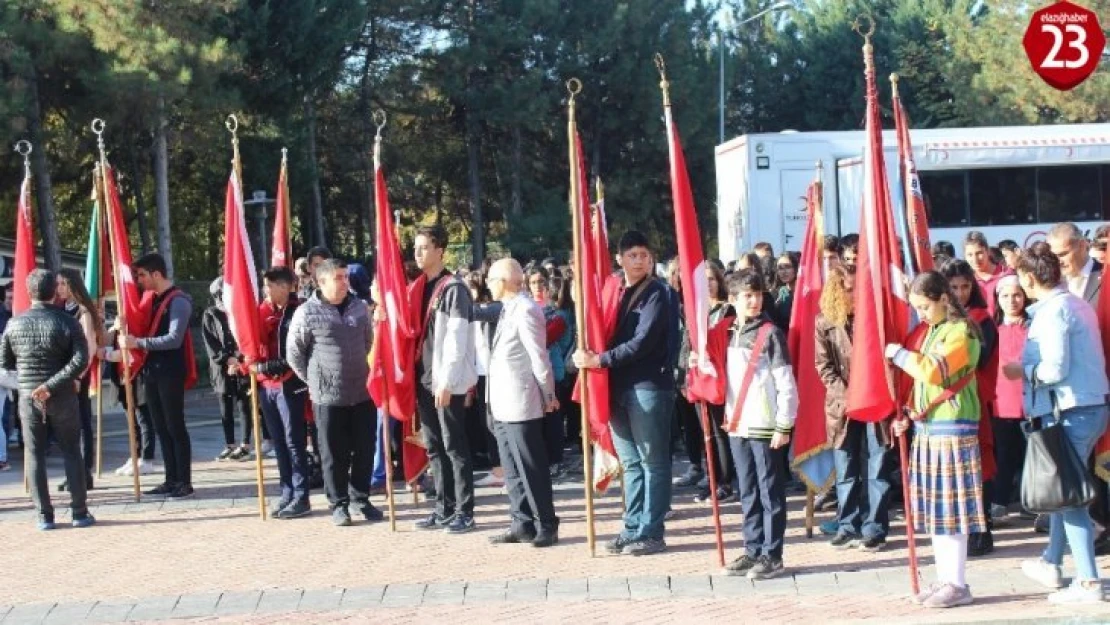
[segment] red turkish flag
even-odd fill
[[[290,267],[292,254],[290,231],[290,214],[288,184],[287,160],[283,153],[279,177],[276,199],[275,217],[271,248],[271,267]]]
[[[885,359],[884,350],[888,343],[901,343],[907,336],[909,317],[904,270],[895,232],[895,224],[883,155],[881,123],[875,79],[874,59],[869,52],[865,52],[866,100],[866,123],[867,143],[864,154],[864,189],[855,290],[855,311],[852,352],[852,374],[849,381],[846,400],[848,417],[858,421],[878,422],[894,414],[898,403],[894,373]]]
[[[673,119],[671,106],[668,99],[664,108],[668,139],[672,200],[675,223],[684,312],[692,352],[698,354],[698,364],[689,370],[688,393],[691,401],[708,401],[719,404],[723,402],[723,387],[720,387],[717,372],[711,363],[707,349],[709,311],[710,307],[705,259],[683,151],[678,131]]]
[[[919,273],[933,270],[934,266],[931,249],[926,210],[921,185],[913,155],[909,129],[909,120],[897,91],[895,87],[893,100],[894,115],[899,158],[901,183],[905,194],[905,206],[909,240],[908,243],[913,261],[915,273]]]
[[[794,458],[792,465],[810,487],[815,490],[822,490],[831,478],[835,467],[826,432],[825,403],[826,390],[815,366],[815,351],[816,319],[820,311],[820,300],[823,287],[821,240],[818,229],[823,203],[823,184],[816,180],[807,191],[807,210],[808,216],[788,335],[788,347],[797,385],[805,393],[799,393],[799,404],[793,439]]]
[[[573,135],[571,176],[577,176],[578,196],[571,199],[581,225],[577,249],[581,252],[576,264],[576,278],[581,280],[582,304],[584,328],[577,329],[583,333],[586,349],[599,354],[607,349],[610,325],[603,309],[603,288],[610,276],[609,263],[601,264],[600,257],[607,254],[607,233],[602,232],[605,220],[592,218],[587,185],[586,165],[580,138],[575,127]],[[619,469],[609,424],[610,415],[608,370],[599,368],[581,370],[577,384],[587,383],[588,389],[589,435],[595,445],[593,482],[595,490],[604,491]],[[574,394],[574,401],[581,401],[576,387]]]
[[[247,230],[241,185],[234,169],[229,178],[225,207],[225,235],[222,301],[227,314],[229,327],[247,364],[260,360],[261,348],[257,274],[254,269],[253,255]]]
[[[154,293],[148,293],[141,297],[132,272],[132,256],[121,202],[115,180],[114,168],[106,164],[102,170],[112,262],[116,279],[116,294],[118,306],[118,313],[121,317],[125,331],[134,336],[145,336],[148,331],[153,313],[152,299]],[[145,352],[141,350],[129,350],[130,372],[132,379],[141,368],[145,359]]]
[[[16,238],[13,277],[13,315],[17,315],[27,310],[30,306],[30,297],[27,285],[27,277],[36,267],[35,247],[32,223],[30,191],[31,181],[30,171],[28,170],[21,185],[17,208]]]

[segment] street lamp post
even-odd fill
[[[268,268],[268,254],[266,233],[267,225],[267,205],[276,202],[276,199],[268,198],[265,190],[257,190],[252,193],[252,199],[244,202],[244,207],[257,205],[259,208],[257,219],[259,228],[258,232],[259,242],[258,251],[256,255],[256,260],[259,264],[260,272]]]
[[[725,140],[725,58],[724,27],[718,31],[719,59],[719,143],[723,144]],[[737,28],[761,18],[770,13],[794,8],[794,3],[784,0],[774,4],[739,22],[736,26]]]

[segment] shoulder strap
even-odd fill
[[[742,415],[742,409],[752,382],[767,338],[773,325],[765,321],[758,330],[752,349],[752,354],[746,366],[732,414],[725,430],[731,433],[738,431]]]
[[[175,286],[173,286],[159,305],[151,319],[147,332],[148,337],[153,336],[157,330],[164,315],[168,310],[170,303],[182,292]],[[226,328],[226,321],[221,325]]]
[[[944,403],[952,399],[970,383],[976,376],[976,371],[973,366],[971,370],[946,389],[929,403],[923,410],[914,417],[915,420],[924,420],[931,412]]]
[[[651,282],[655,279],[650,276],[646,277],[636,286],[631,295],[626,306],[618,310],[619,317],[622,317],[634,308],[643,294],[650,282]]]

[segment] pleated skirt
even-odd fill
[[[983,499],[982,472],[979,442],[976,435],[919,435],[914,438],[910,474],[911,497],[916,531],[936,535],[949,535],[985,532],[987,528]]]

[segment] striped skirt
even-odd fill
[[[910,474],[911,498],[914,504],[913,511],[916,531],[937,535],[969,534],[987,531],[984,508],[979,441],[975,434],[955,436],[932,436],[920,434],[914,438]]]

